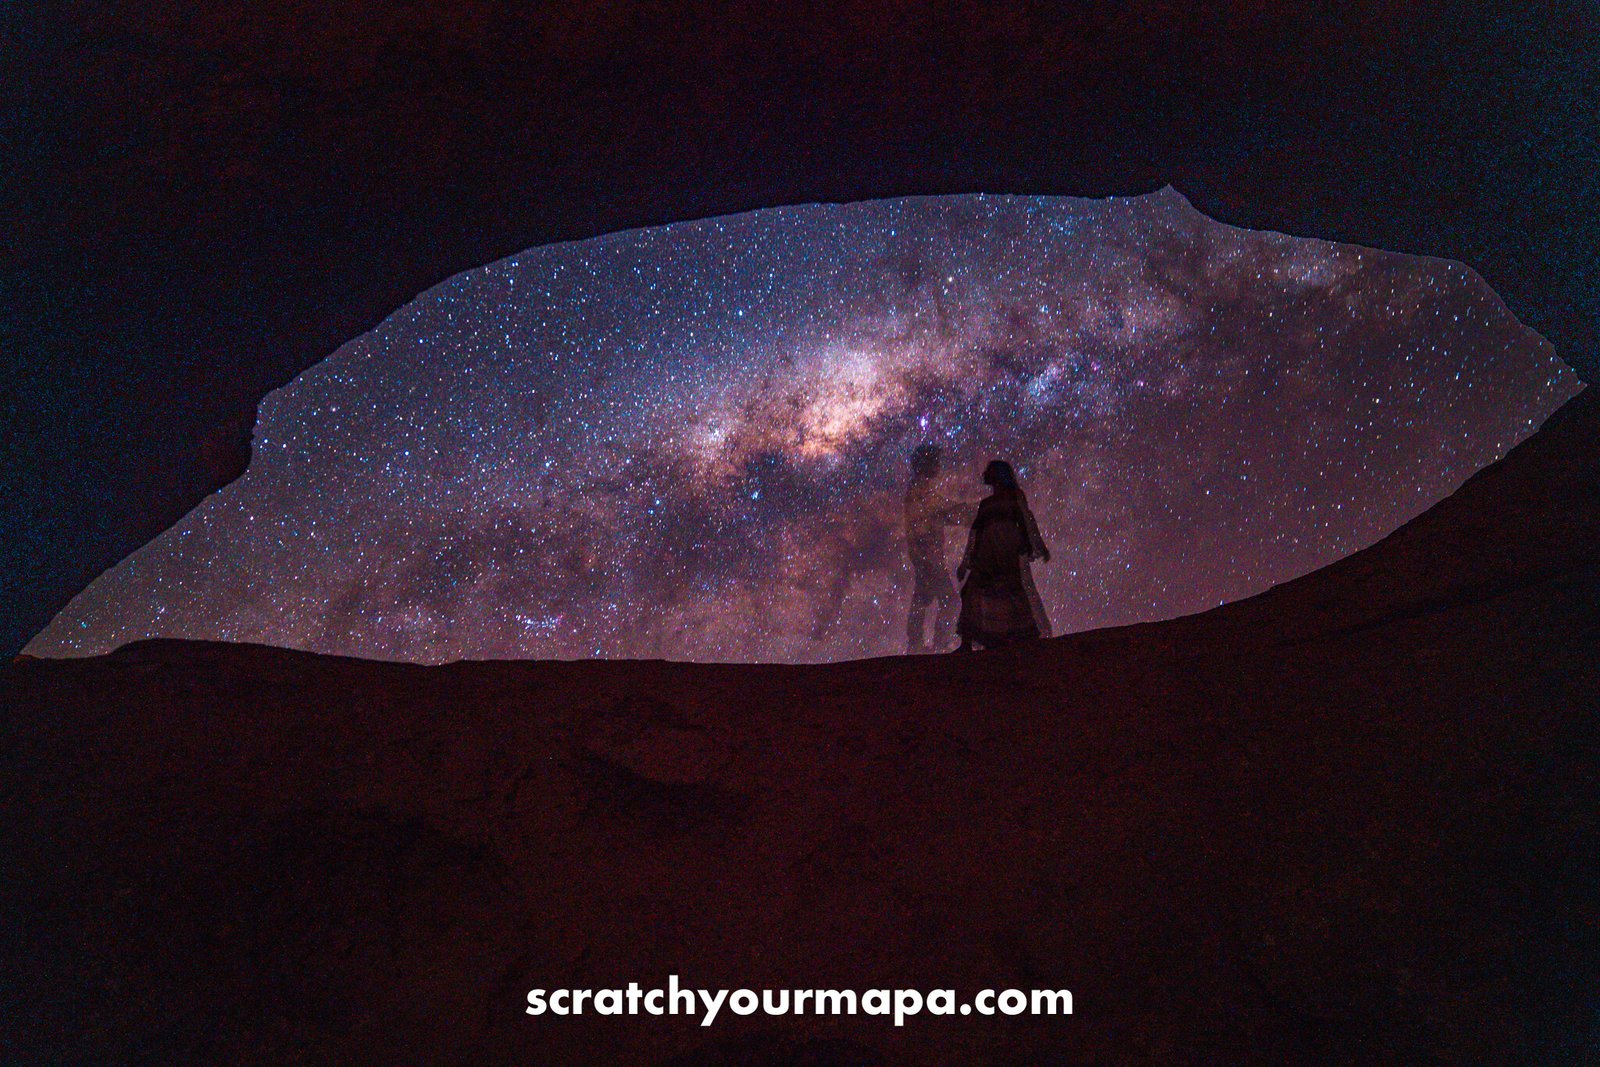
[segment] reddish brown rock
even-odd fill
[[[7,1058],[84,1062],[1442,1064],[1580,1063],[1595,1053],[1600,960],[1600,778],[1594,696],[1600,681],[1600,524],[1600,403],[1586,395],[1452,498],[1364,553],[1251,600],[1183,620],[1070,636],[1020,651],[799,667],[687,665],[654,662],[379,664],[256,647],[156,642],[94,660],[20,663],[4,670],[4,1031]],[[809,988],[1071,988],[1071,1018],[736,1018],[725,1010],[709,1030],[685,1018],[525,1016],[527,989],[664,984],[671,973],[692,987]]]

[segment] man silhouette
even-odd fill
[[[960,605],[947,563],[944,527],[963,525],[968,508],[963,504],[945,499],[938,492],[937,479],[941,469],[942,453],[938,446],[929,444],[914,448],[910,458],[912,475],[904,501],[906,542],[914,577],[914,585],[907,617],[907,650],[912,654],[942,650],[948,639]],[[926,634],[926,613],[930,604],[935,605],[932,639]]]

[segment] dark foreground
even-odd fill
[[[154,642],[93,660],[19,663],[0,673],[1,893],[0,1057],[9,1062],[900,1064],[1580,1064],[1600,1061],[1600,405],[1583,396],[1504,462],[1374,549],[1256,599],[1185,620],[1074,636],[1022,651],[794,668],[625,662],[390,665],[247,646]],[[686,1018],[524,1015],[528,988],[664,985],[669,973],[696,987],[839,988],[1070,988],[1072,1018],[942,1017],[719,1017],[709,1030]]]

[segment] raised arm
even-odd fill
[[[965,525],[971,521],[974,513],[974,506],[966,502],[946,500],[939,511],[939,517],[943,524],[952,526]]]

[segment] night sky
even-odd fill
[[[441,283],[262,402],[250,471],[85,590],[26,650],[37,655],[93,654],[148,636],[249,641],[386,659],[649,657],[705,660],[816,661],[901,652],[911,575],[900,528],[908,451],[921,442],[944,444],[946,494],[976,505],[984,462],[1003,457],[1015,463],[1054,558],[1034,571],[1057,632],[1181,615],[1249,595],[1365,546],[1432,504],[1533,430],[1580,385],[1545,342],[1518,324],[1476,275],[1460,265],[1216,225],[1171,191],[1134,199],[956,196],[775,209],[541,247]],[[951,531],[951,568],[964,535]]]

